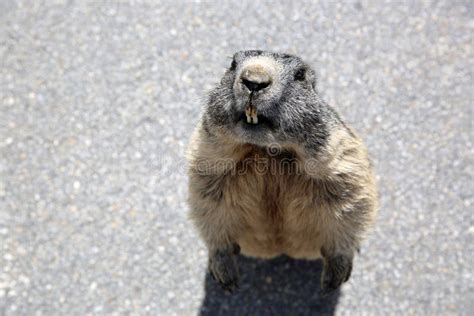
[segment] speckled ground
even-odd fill
[[[471,2],[450,1],[395,3],[373,1],[340,3],[242,2],[141,2],[45,1],[17,2],[2,0],[0,10],[0,315],[71,315],[123,313],[165,315],[257,314],[261,315],[318,314],[389,314],[470,315],[474,314],[473,245],[473,71],[474,8]],[[281,258],[268,262],[241,258],[244,285],[235,297],[221,293],[206,276],[206,251],[187,219],[184,153],[187,140],[197,120],[205,91],[218,81],[235,50],[256,48],[297,53],[314,65],[320,75],[319,86],[326,100],[330,102],[367,142],[377,170],[382,205],[377,226],[357,258],[351,280],[333,297],[322,300],[316,295],[320,264]]]

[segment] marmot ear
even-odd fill
[[[317,83],[317,79],[316,75],[313,74],[310,79],[311,81],[311,85],[314,90],[316,90]]]

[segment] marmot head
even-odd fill
[[[237,52],[233,57],[232,61],[220,82],[210,93],[209,99],[205,109],[203,120],[205,129],[212,134],[225,133],[239,142],[265,146],[275,143],[288,143],[303,142],[308,137],[319,137],[318,143],[323,142],[327,134],[327,126],[330,110],[320,99],[316,91],[316,77],[314,71],[300,58],[293,55],[252,50]]]

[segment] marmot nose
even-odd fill
[[[265,88],[268,86],[269,86],[270,82],[260,82],[262,83],[246,80],[247,79],[242,79],[242,82],[250,91],[255,92]]]
[[[254,67],[249,67],[244,70],[241,75],[241,80],[242,84],[246,86],[250,91],[255,92],[263,89],[267,87],[271,84],[271,80],[270,76],[266,70],[262,67],[258,66],[252,66]]]

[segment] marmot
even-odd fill
[[[309,259],[324,258],[324,268],[321,280],[323,294],[335,290],[350,277],[354,255],[377,213],[377,192],[371,164],[365,146],[353,130],[344,123],[334,109],[324,102],[317,93],[315,72],[299,57],[287,54],[253,50],[237,52],[220,82],[210,93],[201,118],[191,140],[188,151],[189,171],[189,202],[192,219],[209,250],[209,267],[211,274],[225,289],[232,290],[237,286],[238,272],[234,256],[240,252],[248,256],[269,258],[281,255]]]

